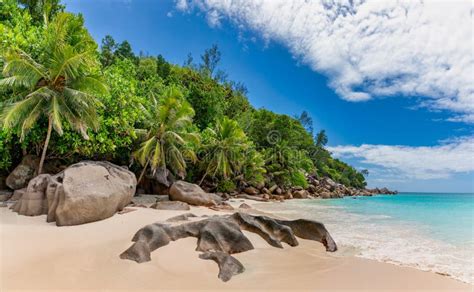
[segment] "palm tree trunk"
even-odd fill
[[[206,172],[203,176],[199,183],[199,186],[202,184],[208,173]]]
[[[48,127],[47,134],[44,145],[38,169],[38,174],[42,174],[43,166],[46,155],[46,154],[50,139],[52,130],[52,121],[51,117],[49,117],[48,122]]]
[[[143,177],[146,172],[148,164],[149,164],[150,160],[147,160],[147,161],[141,173],[137,182],[137,186],[140,183]]]

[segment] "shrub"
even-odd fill
[[[294,186],[299,186],[305,188],[309,187],[308,186],[308,183],[304,174],[301,171],[291,172],[291,184]]]
[[[230,180],[221,180],[218,182],[217,189],[218,192],[227,193],[234,191],[236,189],[236,185],[234,181]]]

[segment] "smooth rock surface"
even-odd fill
[[[22,215],[28,215],[33,216],[47,214],[47,222],[55,222],[59,226],[76,225],[101,220],[112,216],[130,203],[136,189],[136,179],[134,174],[128,170],[108,162],[83,161],[72,165],[57,175],[51,176],[47,174],[40,175],[31,180],[26,190],[18,202],[13,206],[13,210]]]
[[[172,222],[187,221],[190,219],[188,218],[193,218],[198,217],[195,214],[191,213],[183,213],[185,214],[178,215],[167,219],[166,221],[168,222]]]
[[[135,243],[128,249],[120,255],[120,258],[133,260],[139,263],[149,261],[151,258],[150,253],[158,248],[169,244],[169,242],[188,237],[198,237],[196,251],[222,251],[231,254],[245,251],[253,249],[253,246],[234,221],[227,217],[218,216],[214,216],[200,221],[186,223],[176,226],[171,226],[167,224],[157,223],[148,225],[139,230],[134,236],[132,240]]]
[[[201,259],[209,260],[213,260],[217,263],[219,267],[219,271],[218,278],[225,282],[229,281],[233,276],[244,272],[245,270],[244,266],[235,258],[228,254],[223,252],[216,251],[214,252],[206,252],[199,255]]]
[[[185,202],[191,205],[200,206],[212,206],[217,205],[222,202],[222,198],[215,194],[211,193],[207,193],[202,190],[198,185],[190,183],[183,181],[176,181],[171,187],[169,192],[169,196],[170,200],[175,201],[180,201]]]
[[[25,188],[30,180],[35,177],[39,163],[39,157],[32,155],[25,155],[22,160],[7,177],[5,182],[8,187],[14,190]]]
[[[179,201],[161,201],[163,202],[158,202],[150,206],[150,208],[161,210],[190,210],[190,206],[187,203]]]
[[[12,191],[6,190],[0,190],[0,202],[6,201],[10,199],[12,197],[13,193]]]
[[[181,238],[194,237],[198,238],[196,250],[205,252],[201,257],[205,259],[211,259],[217,262],[220,269],[219,278],[224,281],[228,281],[233,275],[243,272],[243,266],[230,255],[236,253],[245,252],[254,248],[252,244],[241,230],[245,230],[260,235],[266,242],[275,247],[282,248],[282,241],[291,246],[295,246],[299,244],[295,236],[320,242],[325,246],[327,251],[336,251],[337,247],[324,225],[318,222],[303,219],[290,221],[274,219],[266,216],[256,216],[238,212],[231,215],[214,216],[198,221],[189,222],[178,225],[172,225],[161,223],[153,223],[142,228],[132,237],[133,244],[120,255],[120,259],[129,259],[139,263],[151,261],[151,252]],[[168,222],[182,221],[195,216],[189,213],[167,219]]]

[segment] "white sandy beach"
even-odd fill
[[[168,211],[140,208],[133,212],[115,215],[108,219],[93,223],[70,227],[58,227],[53,223],[46,223],[46,216],[29,217],[18,215],[7,208],[0,208],[0,291],[28,290],[67,291],[73,290],[106,291],[114,290],[129,291],[151,290],[156,291],[182,290],[221,291],[225,289],[236,291],[344,291],[348,290],[373,291],[473,291],[473,286],[437,274],[354,257],[342,256],[337,253],[327,253],[321,243],[299,239],[300,245],[296,247],[287,246],[282,250],[270,246],[256,234],[245,232],[255,246],[255,250],[234,255],[246,268],[245,272],[233,277],[227,284],[217,278],[218,268],[216,262],[199,259],[196,250],[196,239],[190,238],[179,240],[152,252],[152,261],[140,264],[119,258],[119,254],[131,245],[131,238],[139,228],[157,221],[162,221],[187,211]],[[202,207],[192,207],[191,212],[197,215],[222,213]],[[240,201],[231,204],[239,205]]]

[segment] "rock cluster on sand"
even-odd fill
[[[10,189],[15,190],[21,189],[27,187],[29,181],[37,175],[39,162],[40,159],[34,155],[27,155],[22,158],[22,160],[6,178],[5,183]],[[65,169],[60,160],[53,159],[47,161],[44,165],[43,169],[45,173],[55,174]]]
[[[133,245],[121,254],[119,258],[132,260],[139,263],[151,261],[151,252],[176,240],[188,237],[194,237],[198,238],[196,250],[204,252],[200,257],[204,259],[211,259],[217,262],[220,269],[219,278],[227,282],[232,276],[244,271],[242,264],[230,254],[243,252],[254,249],[252,244],[242,231],[243,230],[255,233],[262,237],[266,242],[275,247],[282,248],[282,241],[293,247],[298,245],[297,237],[321,242],[326,248],[326,250],[332,252],[337,250],[336,244],[324,226],[319,222],[301,219],[292,221],[279,220],[264,216],[255,216],[238,212],[231,215],[215,216],[198,221],[189,222],[178,225],[173,225],[162,223],[153,223],[142,228],[132,237]],[[194,215],[188,214],[187,216],[170,218],[167,222],[186,220]]]
[[[29,181],[36,175],[37,169],[39,162],[39,158],[33,155],[25,155],[22,160],[8,176],[6,179],[6,185],[11,189],[15,190],[23,188],[27,186]]]
[[[42,174],[32,179],[26,189],[22,191],[21,197],[11,208],[22,215],[33,216],[47,214],[47,222],[55,222],[59,226],[76,225],[101,220],[112,216],[130,203],[136,189],[136,178],[134,174],[126,169],[108,162],[84,161],[71,166],[56,175]]]
[[[281,201],[289,199],[297,199],[320,198],[324,199],[335,198],[341,198],[345,196],[371,196],[375,194],[396,194],[396,191],[391,191],[386,188],[378,189],[359,189],[351,187],[347,187],[342,184],[334,182],[332,179],[326,177],[320,178],[312,176],[307,176],[308,185],[306,188],[298,187],[293,187],[287,188],[279,186],[275,184],[264,186],[250,186],[245,182],[241,181],[239,190],[228,195],[228,197],[232,197],[255,200],[258,201],[267,201],[271,200],[276,201]]]

